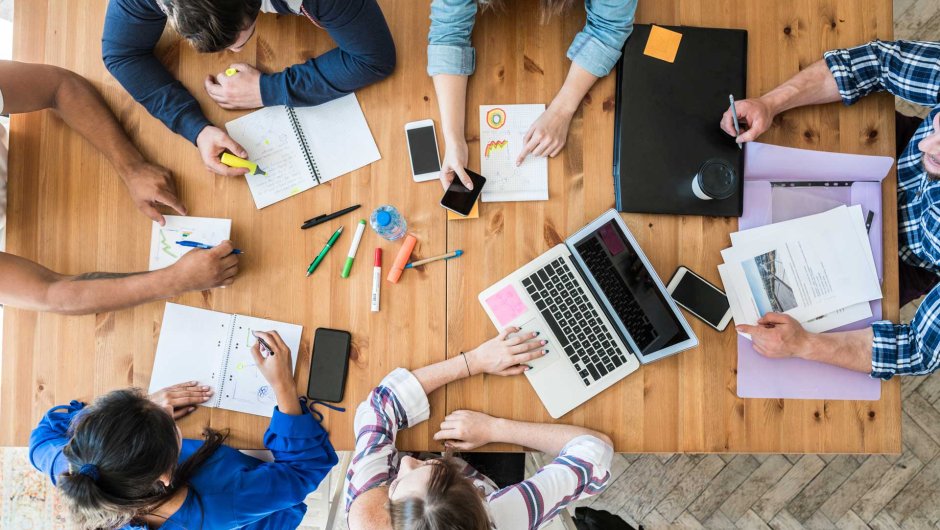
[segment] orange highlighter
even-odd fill
[[[405,239],[395,259],[387,277],[387,281],[394,283],[398,283],[404,269],[417,241],[413,235],[408,234]]]

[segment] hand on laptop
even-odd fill
[[[548,351],[545,347],[548,341],[539,339],[537,334],[532,332],[519,333],[519,328],[510,327],[504,329],[499,335],[465,354],[467,362],[471,375],[486,373],[504,376],[521,374],[528,369],[527,362],[544,356]]]
[[[434,434],[434,439],[441,442],[447,447],[462,451],[471,451],[495,440],[493,432],[497,418],[478,412],[466,410],[457,410],[445,417],[438,432]]]
[[[776,112],[762,98],[754,98],[735,102],[735,109],[739,119],[741,134],[737,137],[734,124],[734,117],[730,107],[724,113],[720,123],[721,129],[731,136],[736,138],[736,143],[741,143],[753,141],[770,128]]]

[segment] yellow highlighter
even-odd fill
[[[261,169],[256,163],[239,157],[227,152],[222,154],[221,158],[221,162],[229,167],[238,168],[244,168],[249,169],[252,174],[257,175],[266,175],[266,172]]]
[[[238,73],[238,70],[234,68],[227,68],[224,73],[227,77],[231,77]]]

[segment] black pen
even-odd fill
[[[302,224],[301,228],[306,229],[328,221],[346,214],[360,208],[361,205],[355,205],[330,214],[323,214],[307,220]]]
[[[873,211],[869,211],[867,217],[865,225],[866,225],[866,232],[870,232],[870,229],[872,225],[874,216],[874,212]]]

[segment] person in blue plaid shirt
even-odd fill
[[[925,375],[940,368],[940,290],[936,286],[940,269],[940,43],[899,41],[891,42],[875,41],[858,47],[829,51],[823,58],[762,97],[736,102],[735,109],[748,128],[735,139],[740,143],[754,140],[771,126],[773,118],[781,112],[800,106],[840,101],[849,106],[872,92],[887,91],[906,100],[932,109],[910,136],[904,134],[905,117],[898,120],[898,139],[909,139],[906,144],[899,141],[897,186],[901,300],[902,305],[927,293],[910,324],[895,324],[889,321],[876,322],[868,329],[847,332],[816,334],[805,331],[800,324],[786,314],[768,313],[755,326],[739,325],[736,329],[752,335],[755,350],[768,357],[799,357],[870,373],[872,377],[888,379],[895,375]],[[721,128],[729,134],[735,136],[730,108],[722,117]]]

